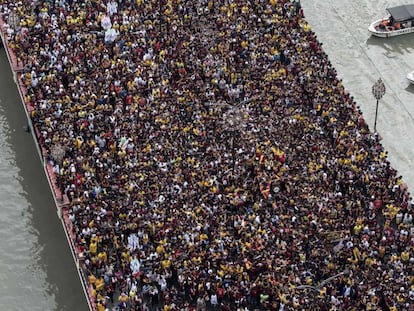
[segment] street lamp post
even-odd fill
[[[18,15],[14,12],[12,11],[9,15],[7,19],[7,22],[8,24],[12,29],[15,33],[17,31],[20,24],[20,19]]]
[[[231,108],[228,112],[223,115],[224,119],[224,127],[232,134],[231,137],[231,141],[232,163],[232,169],[234,173],[236,158],[236,154],[235,156],[236,150],[235,141],[236,137],[235,137],[238,132],[242,130],[244,120],[243,119],[242,111],[237,107],[235,106],[231,106]]]
[[[162,0],[159,0],[159,35],[161,38],[162,30],[162,21],[164,17],[163,18],[162,5]]]
[[[62,145],[58,143],[52,146],[50,150],[50,155],[53,160],[56,164],[61,165],[65,154],[66,152],[66,148]]]
[[[379,100],[382,98],[386,91],[385,85],[384,84],[381,78],[379,78],[378,81],[376,81],[372,87],[372,93],[376,99],[376,108],[375,115],[374,128],[374,132],[376,132],[376,127],[378,111]]]
[[[20,18],[18,14],[14,11],[11,11],[8,17],[7,16],[8,31],[7,36],[8,34],[7,40],[11,40],[11,41],[15,40],[15,36],[19,33],[21,29],[20,26]],[[11,58],[10,57],[10,61],[14,71],[18,71],[23,68],[18,67],[21,65],[20,57],[19,55],[15,55],[15,59]],[[16,76],[14,76],[15,82],[16,80]],[[21,39],[20,37],[19,42],[20,44]],[[13,55],[8,55],[11,56]]]
[[[246,122],[248,122],[249,118],[248,112],[243,106],[249,103],[251,100],[243,100],[245,101],[238,102],[233,105],[225,102],[219,102],[215,103],[209,102],[205,104],[208,106],[221,109],[224,108],[227,110],[222,114],[221,126],[226,132],[231,133],[230,141],[232,169],[233,173],[235,171],[236,157],[236,144],[237,134],[245,133]]]

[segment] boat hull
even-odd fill
[[[406,77],[408,81],[412,84],[414,84],[414,71],[413,71],[409,73],[408,73]]]
[[[408,34],[414,32],[414,27],[408,27],[400,29],[394,30],[393,30],[389,28],[383,29],[379,29],[379,25],[383,22],[389,20],[387,19],[381,19],[375,21],[368,27],[368,31],[374,36],[382,38],[387,38],[401,35]]]

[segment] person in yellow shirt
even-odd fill
[[[97,254],[97,241],[91,241],[90,245],[89,246],[89,250],[90,254],[95,255]]]
[[[95,287],[97,291],[100,291],[104,289],[105,281],[104,283],[104,278],[102,277],[98,278],[100,279],[96,279],[95,283]]]
[[[156,247],[156,252],[159,254],[163,254],[165,250],[163,245],[161,244]]]
[[[100,253],[99,251],[98,258],[99,260],[105,263],[107,260],[107,253],[105,251],[101,251]]]
[[[161,265],[163,269],[167,269],[171,267],[171,263],[170,259],[166,258],[166,259],[161,261]]]
[[[90,285],[95,285],[96,279],[96,277],[91,273],[88,277],[88,281]]]
[[[410,254],[408,250],[407,249],[405,250],[401,253],[401,258],[402,262],[406,263],[408,262],[410,258]]]
[[[97,304],[96,306],[98,311],[105,311],[106,309],[106,307],[101,300],[98,300]]]

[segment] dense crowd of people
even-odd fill
[[[358,106],[344,88],[315,34],[305,20],[299,0],[191,0],[81,1],[1,0],[1,10],[4,21],[12,12],[20,17],[18,28],[8,27],[9,44],[24,67],[21,78],[26,88],[26,104],[33,108],[31,115],[40,143],[49,153],[59,188],[70,201],[66,211],[73,226],[75,241],[97,310],[264,310],[414,310],[413,200],[401,176],[391,166],[377,134],[370,131]]]

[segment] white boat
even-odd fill
[[[413,84],[414,84],[414,71],[413,71],[409,73],[408,73],[406,77],[409,82]]]
[[[414,32],[414,4],[410,4],[408,5],[403,5],[392,7],[386,9],[388,16],[377,20],[370,24],[368,30],[372,35],[383,38],[386,38]]]

